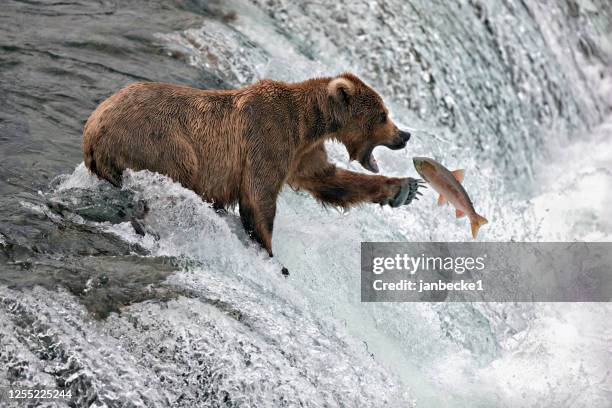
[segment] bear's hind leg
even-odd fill
[[[121,187],[123,169],[119,168],[114,160],[108,155],[103,153],[99,153],[92,148],[91,148],[85,158],[85,164],[91,171],[99,177],[106,180],[116,187]]]

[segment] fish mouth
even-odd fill
[[[418,173],[421,169],[422,159],[419,157],[414,157],[413,160],[413,164]]]
[[[423,179],[427,180],[427,179],[424,174],[422,166],[425,161],[426,158],[420,157],[414,157],[413,160],[413,164],[417,172]]]
[[[378,173],[379,169],[378,164],[372,153],[373,153],[373,151],[376,146],[372,146],[374,147],[369,148],[362,157],[359,161],[362,166],[366,169],[374,173]]]

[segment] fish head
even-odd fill
[[[359,161],[363,167],[375,173],[379,171],[377,162],[372,153],[377,146],[384,146],[395,151],[404,148],[411,136],[409,132],[400,130],[390,118],[388,110],[379,94],[354,75],[346,73],[329,82],[328,90],[334,102],[339,105],[334,112],[338,115],[337,121],[338,127],[335,133],[334,137],[346,146],[350,159]]]
[[[419,174],[424,180],[429,181],[431,176],[436,170],[435,162],[431,159],[424,157],[413,157],[413,163],[416,170]]]

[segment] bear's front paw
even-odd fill
[[[402,205],[406,205],[411,203],[414,198],[418,200],[418,196],[423,195],[419,190],[418,192],[419,187],[426,188],[423,180],[407,177],[409,178],[402,179],[400,186],[400,191],[396,194],[394,198],[389,201],[389,205],[394,208]]]

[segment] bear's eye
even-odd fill
[[[381,123],[385,123],[387,120],[387,114],[386,112],[383,112],[379,113],[379,122]]]

